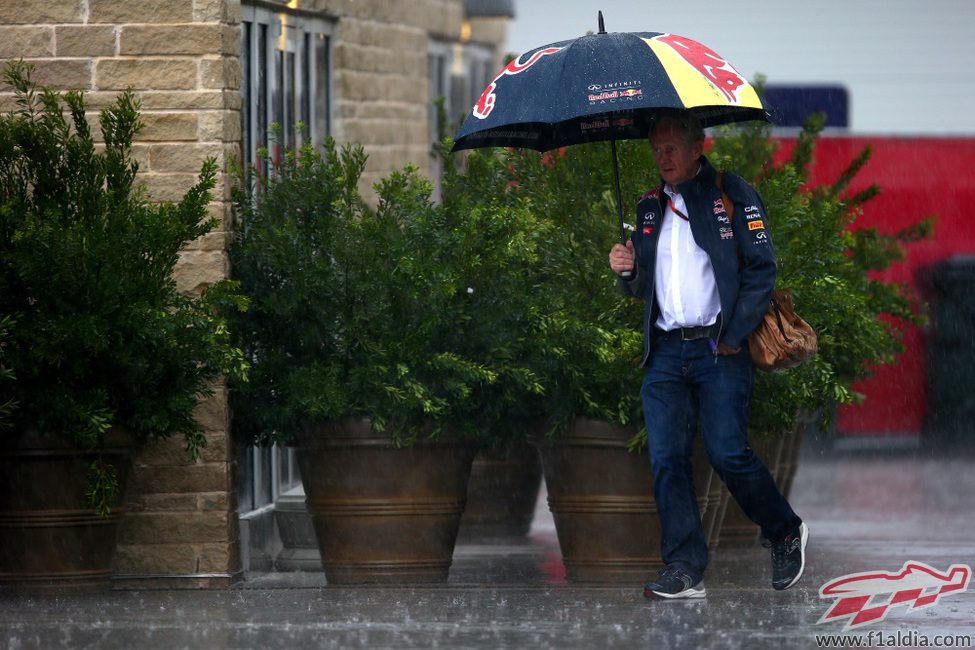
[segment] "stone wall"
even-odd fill
[[[23,58],[36,66],[35,81],[62,90],[85,90],[92,122],[97,121],[97,110],[113,102],[119,92],[131,86],[141,101],[144,127],[133,150],[142,181],[155,200],[178,200],[194,182],[205,158],[214,157],[222,170],[210,211],[223,223],[229,213],[227,167],[228,156],[237,151],[240,138],[239,51],[239,2],[228,0],[167,0],[158,3],[139,0],[23,0],[0,3],[0,58]],[[226,389],[219,384],[213,397],[200,404],[198,415],[209,443],[198,462],[188,460],[180,435],[147,448],[137,457],[127,514],[122,523],[116,569],[121,580],[168,577],[183,585],[218,586],[231,583],[240,572],[237,519],[233,485]],[[227,275],[226,232],[222,226],[183,251],[176,275],[182,291],[197,292]],[[8,87],[0,86],[0,111],[14,108]]]
[[[221,171],[210,212],[225,224],[230,218],[228,161],[240,148],[240,0],[4,0],[0,2],[0,59],[23,58],[36,65],[35,79],[42,85],[86,92],[92,119],[124,89],[132,87],[141,101],[144,125],[134,149],[142,180],[154,200],[178,200],[193,183],[204,159],[216,157]],[[290,6],[334,21],[332,129],[337,141],[363,143],[370,158],[361,186],[364,192],[390,171],[412,162],[422,171],[429,170],[429,159],[427,53],[430,40],[457,42],[464,16],[463,0],[308,0],[285,2],[256,0],[262,7]],[[242,574],[226,386],[218,385],[213,397],[201,403],[197,414],[209,442],[199,462],[187,459],[179,435],[145,449],[137,459],[128,512],[123,522],[116,568],[120,584],[153,580],[152,585],[227,586]],[[229,273],[227,254],[228,232],[222,227],[183,250],[176,274],[180,290],[197,293]],[[10,88],[0,84],[0,112],[14,109]],[[503,41],[503,30],[492,24],[486,33]]]

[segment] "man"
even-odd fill
[[[698,414],[710,462],[744,512],[760,527],[772,550],[773,588],[780,590],[791,587],[802,576],[808,530],[775,485],[769,471],[747,444],[748,415],[755,370],[747,346],[747,337],[759,324],[769,303],[777,268],[765,217],[765,207],[756,191],[738,176],[724,173],[719,190],[716,171],[703,155],[704,133],[698,121],[685,110],[663,113],[650,128],[649,140],[664,184],[644,195],[637,207],[637,226],[629,242],[615,245],[608,259],[626,293],[644,300],[644,378],[642,396],[656,503],[662,527],[661,554],[666,567],[644,588],[645,597],[704,598],[703,575],[709,558],[694,490],[690,462],[695,426],[689,426],[689,413]],[[724,206],[721,189],[735,206]]]

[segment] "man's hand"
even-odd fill
[[[618,243],[613,246],[609,255],[609,262],[611,270],[618,275],[627,272],[633,271],[635,266],[635,251],[632,241],[628,240],[625,246]]]

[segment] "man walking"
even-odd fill
[[[655,497],[662,528],[661,553],[665,566],[658,577],[645,585],[644,596],[670,598],[704,598],[703,576],[709,556],[693,487],[690,461],[696,427],[688,426],[691,412],[699,414],[706,450],[714,468],[744,512],[756,523],[771,546],[774,589],[789,589],[802,576],[808,530],[776,486],[767,468],[747,444],[748,416],[755,370],[747,346],[747,336],[759,325],[769,304],[777,269],[762,202],[756,191],[737,175],[719,175],[703,155],[704,131],[689,111],[671,111],[660,115],[651,126],[649,140],[664,183],[644,195],[637,207],[637,226],[629,242],[615,245],[608,259],[626,293],[644,300],[644,378],[642,395]],[[725,207],[722,191],[734,205]]]

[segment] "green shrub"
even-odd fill
[[[361,147],[347,146],[338,151],[330,140],[319,152],[307,146],[271,163],[270,177],[257,180],[257,168],[240,175],[234,195],[240,221],[231,255],[234,274],[251,300],[249,312],[235,316],[234,329],[253,364],[251,382],[234,384],[232,395],[236,423],[252,443],[265,444],[291,438],[307,421],[369,416],[376,430],[386,430],[403,443],[422,435],[435,436],[446,428],[468,435],[483,435],[495,404],[486,398],[501,379],[535,390],[532,374],[516,366],[512,344],[504,339],[505,300],[524,296],[493,280],[509,260],[531,260],[534,245],[520,234],[516,222],[505,221],[488,207],[437,206],[431,200],[432,185],[412,168],[393,173],[377,185],[378,207],[374,210],[365,205],[356,188],[366,161]]]
[[[15,90],[18,110],[0,117],[0,303],[11,318],[4,355],[17,373],[11,398],[18,402],[11,435],[28,430],[65,435],[81,449],[97,449],[111,426],[122,426],[143,440],[182,433],[192,457],[206,442],[192,414],[200,398],[210,394],[212,383],[225,373],[241,376],[245,366],[241,352],[231,344],[225,320],[216,306],[235,302],[233,288],[221,283],[199,298],[179,294],[172,274],[182,248],[215,227],[206,214],[217,167],[212,159],[203,165],[199,179],[178,203],[153,204],[135,184],[138,166],[131,158],[132,139],[141,127],[138,104],[131,92],[124,93],[99,116],[104,147],[97,146],[88,125],[83,94],[34,88],[29,64],[10,62],[3,76]],[[103,508],[114,492],[97,485]]]

